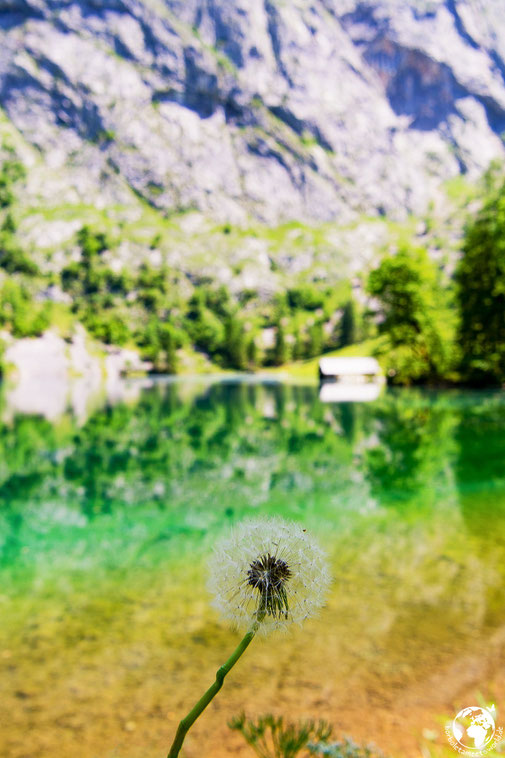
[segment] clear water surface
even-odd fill
[[[6,758],[145,758],[165,755],[178,720],[192,705],[239,639],[210,609],[206,592],[206,559],[217,536],[245,516],[273,513],[300,522],[317,535],[329,553],[335,578],[327,605],[319,617],[287,636],[256,640],[187,740],[186,758],[252,755],[225,723],[242,708],[252,715],[271,711],[291,716],[326,717],[338,731],[377,745],[390,755],[438,754],[445,749],[444,722],[464,706],[495,701],[505,726],[505,393],[388,391],[372,403],[322,404],[317,388],[242,380],[208,381],[183,379],[158,383],[133,401],[99,409],[83,424],[66,415],[54,423],[20,414],[0,424],[0,754]]]

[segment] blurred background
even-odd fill
[[[326,719],[341,734],[395,756],[437,758],[453,754],[443,728],[464,707],[496,704],[496,723],[504,725],[505,495],[505,20],[498,0],[226,0],[2,0],[0,11],[0,752],[6,758],[145,758],[166,753],[177,724],[207,685],[238,639],[208,607],[205,564],[216,538],[245,516],[275,514],[304,523],[328,550],[335,578],[327,608],[304,629],[282,639],[257,640],[184,745],[187,758],[254,754],[226,722],[240,712]]]

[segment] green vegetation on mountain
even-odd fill
[[[25,168],[19,160],[13,147],[8,142],[1,148],[2,160],[0,172],[0,329],[8,331],[15,337],[35,336],[40,334],[50,325],[50,306],[46,303],[38,302],[34,297],[33,281],[39,273],[37,266],[23,250],[17,239],[17,224],[14,216],[16,200],[15,189],[17,184],[25,178],[26,174]]]
[[[196,256],[188,269],[163,253],[180,239],[158,212],[158,231],[152,235],[143,259],[125,260],[121,247],[132,230],[108,222],[106,213],[93,223],[87,215],[67,243],[62,264],[54,265],[51,253],[42,258],[36,245],[28,246],[19,230],[26,170],[10,142],[1,147],[0,192],[0,328],[16,338],[38,335],[52,325],[67,337],[76,322],[81,322],[94,338],[108,345],[136,347],[157,372],[187,370],[189,355],[202,356],[205,365],[234,370],[253,370],[299,362],[301,374],[321,354],[364,344],[357,353],[370,350],[379,357],[390,381],[395,384],[434,384],[464,382],[496,385],[505,381],[505,328],[503,319],[505,296],[505,187],[499,187],[497,166],[486,175],[480,189],[457,191],[461,210],[483,196],[482,209],[466,227],[462,257],[453,275],[455,252],[445,250],[443,230],[430,231],[436,224],[429,215],[424,223],[430,254],[418,241],[420,223],[411,218],[403,225],[389,223],[389,237],[378,246],[374,264],[351,284],[350,271],[340,266],[346,255],[331,249],[329,233],[292,224],[262,230],[262,236],[228,224],[209,232],[207,257],[217,269],[215,274]],[[270,275],[261,280],[251,287],[243,268],[255,264],[237,253],[249,243],[269,237]],[[220,279],[217,265],[220,252],[211,252],[217,233],[238,256],[226,258],[238,280]],[[315,268],[296,275],[285,261],[286,249],[292,249],[291,262],[303,256],[309,245],[314,251]]]

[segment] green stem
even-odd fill
[[[175,738],[168,754],[167,758],[177,758],[186,735],[188,731],[196,720],[201,714],[221,688],[225,677],[244,652],[254,637],[259,625],[260,618],[253,623],[253,624],[230,657],[217,671],[215,681],[209,688],[195,705],[185,718],[182,719],[177,730]]]

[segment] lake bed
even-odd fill
[[[141,758],[166,754],[178,721],[206,688],[239,639],[209,607],[206,585],[206,561],[218,536],[245,517],[270,514],[297,521],[317,536],[330,557],[334,579],[326,609],[291,634],[256,640],[184,743],[187,757],[252,754],[225,722],[242,710],[253,716],[270,711],[290,717],[328,718],[338,733],[378,745],[386,754],[412,756],[446,749],[444,726],[463,706],[505,701],[505,466],[505,393],[387,391],[371,403],[321,403],[317,387],[236,379],[210,381],[182,378],[158,383],[134,395],[132,400],[102,407],[82,423],[67,414],[54,423],[39,417],[16,415],[0,428],[0,670],[0,753],[7,758],[71,758]]]

